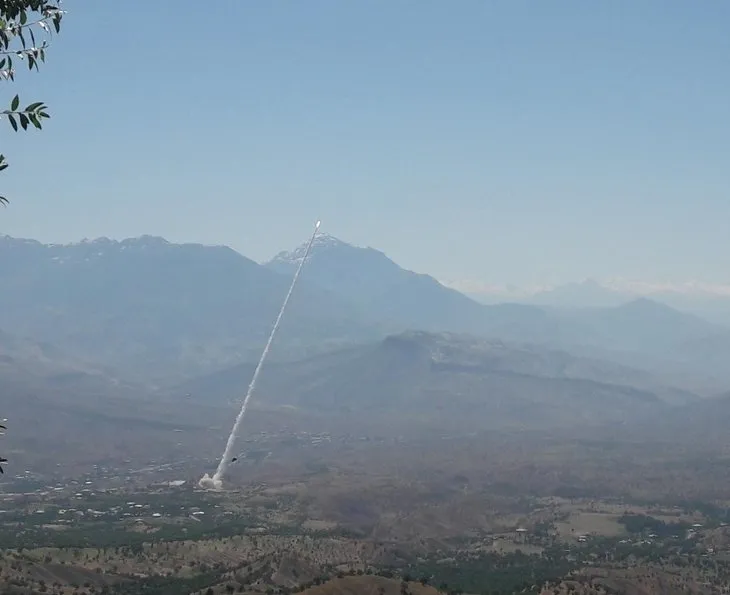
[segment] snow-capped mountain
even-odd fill
[[[267,337],[290,281],[227,247],[171,243],[159,237],[146,236],[118,241],[105,238],[65,245],[51,244],[0,236],[0,329],[56,345],[88,360],[114,365],[139,374],[193,373],[250,357],[249,349],[256,353]],[[301,287],[292,301],[280,335],[280,350],[289,342],[304,345],[317,336],[322,343],[372,336],[373,322],[364,322],[354,307],[339,298],[311,288]]]
[[[266,338],[306,246],[282,253],[263,266],[226,247],[170,243],[161,238],[145,236],[119,241],[104,238],[65,245],[50,245],[0,236],[0,330],[52,344],[72,356],[110,368],[120,368],[146,379],[189,375],[256,358]],[[322,351],[344,342],[372,339],[403,330],[454,331],[584,351],[588,348],[651,353],[660,358],[676,352],[695,367],[697,353],[730,353],[730,337],[720,330],[649,301],[622,308],[599,308],[584,312],[571,312],[525,304],[482,305],[428,276],[403,269],[379,250],[354,246],[324,233],[318,237],[277,340],[277,357]]]
[[[301,261],[305,254],[308,242],[305,242],[289,252],[285,250],[278,253],[267,265],[274,266],[280,265],[283,267],[293,264],[298,265]],[[344,242],[333,236],[326,233],[318,233],[313,240],[310,254],[314,254],[322,251],[340,248],[355,247]]]
[[[327,290],[359,305],[370,314],[380,319],[396,321],[404,328],[470,330],[485,313],[481,305],[455,290],[445,287],[430,275],[420,274],[402,268],[380,251],[369,247],[365,248],[355,246],[330,235],[324,234],[316,236],[301,283]],[[305,253],[306,242],[292,250],[279,253],[265,266],[271,270],[291,276]]]

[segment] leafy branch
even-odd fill
[[[14,59],[26,61],[29,69],[39,71],[39,64],[44,63],[49,42],[45,37],[40,44],[36,41],[35,30],[40,29],[48,36],[52,35],[52,31],[60,32],[61,21],[65,13],[60,7],[60,0],[0,0],[0,81],[15,81]],[[42,120],[50,117],[47,111],[47,106],[42,102],[34,102],[20,110],[20,100],[17,93],[10,104],[10,108],[0,112],[0,119],[7,118],[16,133],[20,128],[26,130],[31,126],[42,130]],[[0,154],[0,172],[9,166],[4,156]],[[5,205],[9,202],[4,196],[0,196],[0,205]]]
[[[50,118],[50,116],[47,112],[47,106],[42,102],[35,102],[26,106],[24,110],[19,110],[20,104],[19,96],[16,94],[11,103],[10,108],[0,112],[0,118],[7,117],[13,129],[17,132],[20,126],[23,130],[27,130],[31,124],[38,129],[42,129],[42,120]],[[6,169],[8,165],[4,155],[0,154],[0,172]],[[5,205],[9,202],[7,198],[0,195],[0,205]]]
[[[30,124],[34,126],[38,129],[42,129],[41,120],[50,118],[50,115],[45,111],[47,108],[43,102],[35,102],[28,105],[24,110],[19,110],[20,104],[20,100],[17,94],[12,101],[10,108],[1,112],[2,116],[7,117],[15,131],[18,132],[18,119],[23,130],[27,130]]]
[[[0,56],[6,56],[0,62],[0,76],[6,80],[14,80],[13,56],[26,60],[30,71],[34,68],[39,69],[39,62],[45,62],[45,51],[49,45],[48,40],[44,38],[40,46],[37,44],[33,27],[37,26],[50,36],[51,32],[50,23],[58,34],[59,30],[64,13],[58,6],[47,4],[40,9],[42,16],[28,23],[28,14],[26,10],[21,10],[14,20],[8,19],[8,14],[3,14],[0,20]],[[19,39],[23,49],[10,49],[11,44],[14,39]],[[28,34],[32,45],[28,46],[25,34]]]

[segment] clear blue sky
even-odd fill
[[[15,86],[4,86],[8,102],[16,88],[24,100],[45,99],[54,116],[42,133],[14,134],[5,123],[3,150],[12,165],[2,176],[2,190],[14,202],[0,214],[0,233],[57,241],[156,234],[172,240],[227,244],[259,261],[304,240],[318,217],[328,232],[354,243],[378,247],[404,266],[445,279],[474,279],[491,283],[533,283],[618,275],[646,279],[730,281],[730,3],[725,0],[623,0],[614,2],[489,0],[229,1],[204,3],[139,0],[120,2],[68,0],[65,24],[40,74],[21,73]]]

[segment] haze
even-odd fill
[[[41,96],[53,109],[53,120],[42,134],[9,137],[14,162],[3,183],[15,206],[3,213],[0,232],[57,243],[104,236],[120,239],[147,233],[170,239],[228,245],[261,262],[295,239],[303,241],[314,219],[324,217],[329,231],[355,244],[376,246],[404,266],[452,283],[540,285],[619,277],[644,281],[730,283],[725,242],[730,209],[727,199],[730,84],[723,75],[730,49],[726,28],[730,7],[719,0],[700,4],[659,0],[589,4],[582,2],[370,2],[361,4],[316,0],[305,3],[232,2],[194,11],[161,3],[84,3],[68,0],[67,34],[56,42],[43,76],[22,75],[17,86],[23,96]],[[45,161],[38,179],[27,181],[34,156]]]
[[[0,259],[0,593],[11,595],[375,595],[721,595],[730,593],[730,260],[728,249],[730,4],[725,2],[445,1],[116,2],[69,0],[61,23],[56,0],[0,1],[0,82],[10,108],[0,111],[5,133],[0,163]],[[37,72],[22,68],[49,29],[61,24]]]

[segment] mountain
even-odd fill
[[[412,329],[465,332],[512,341],[556,346],[577,352],[590,349],[648,354],[659,357],[676,357],[680,345],[717,335],[721,328],[696,316],[684,313],[658,302],[644,298],[630,299],[629,295],[606,288],[590,280],[542,294],[543,306],[515,303],[483,304],[441,284],[433,278],[403,269],[381,252],[371,248],[356,247],[324,233],[317,237],[313,245],[304,285],[335,293],[383,322],[384,327],[393,332]],[[291,251],[278,253],[265,267],[291,276],[305,253],[306,243]],[[605,303],[602,307],[578,308],[561,308],[548,306],[566,301],[570,294],[584,303]]]
[[[549,290],[539,292],[525,300],[526,303],[545,306],[577,308],[583,308],[616,307],[637,297],[631,293],[618,291],[604,286],[592,279],[588,279],[581,282],[571,283],[559,286]]]
[[[9,393],[19,388],[21,391],[46,390],[74,385],[75,390],[91,392],[96,390],[106,393],[138,390],[134,385],[116,378],[109,370],[65,353],[53,345],[41,343],[0,330],[0,392],[6,400]]]
[[[273,272],[226,247],[170,243],[161,238],[147,236],[117,242],[105,238],[68,245],[52,245],[0,236],[0,327],[12,333],[54,344],[66,352],[103,365],[112,365],[128,376],[155,379],[195,374],[254,357],[266,340],[291,279]],[[366,315],[350,304],[325,291],[300,286],[293,297],[279,336],[281,353],[285,346],[296,347],[299,354],[314,345],[377,336],[377,325],[367,321]]]
[[[411,328],[441,330],[473,330],[475,324],[479,325],[486,312],[483,306],[455,290],[446,287],[431,276],[417,273],[401,268],[383,253],[372,248],[357,247],[326,234],[321,234],[316,237],[311,250],[306,277],[302,277],[302,284],[329,291],[355,304],[375,318],[394,328]],[[304,255],[306,243],[291,251],[281,252],[265,265],[268,269],[288,276],[292,275]]]
[[[0,237],[0,329],[51,346],[110,375],[160,385],[169,384],[258,358],[305,248],[279,254],[263,266],[226,247],[170,243],[161,238],[145,236],[119,241],[104,238],[67,245],[47,245],[31,240]],[[377,250],[352,246],[326,234],[316,238],[311,256],[281,326],[271,359],[294,359],[409,330],[465,332],[517,343],[530,343],[639,365],[641,357],[669,362],[667,369],[682,361],[693,372],[708,375],[708,365],[729,370],[730,340],[726,329],[645,298],[610,308],[560,309],[521,304],[482,305],[428,276],[405,270]],[[698,352],[717,356],[699,358]]]
[[[598,344],[602,347],[630,351],[670,354],[674,348],[687,342],[701,339],[723,332],[723,328],[694,315],[681,312],[664,304],[645,298],[639,298],[616,307],[576,310],[563,313],[562,318],[578,324],[599,338]]]
[[[541,307],[512,303],[485,305],[441,284],[433,277],[404,269],[378,250],[353,246],[330,235],[322,234],[316,238],[311,251],[307,274],[302,280],[302,284],[317,289],[331,292],[356,305],[375,319],[382,321],[382,328],[392,333],[415,329],[439,332],[444,331],[463,332],[522,342],[568,345],[586,343],[591,331],[569,319],[556,317]],[[290,276],[304,255],[306,243],[291,251],[280,253],[265,265],[268,269]]]
[[[450,333],[408,332],[389,336],[381,341],[292,362],[273,365],[262,374],[254,401],[270,406],[294,407],[305,413],[362,420],[376,419],[383,423],[395,420],[404,426],[421,424],[465,429],[563,427],[576,423],[598,423],[624,421],[641,415],[665,410],[671,404],[692,402],[697,398],[692,393],[669,388],[647,373],[624,366],[573,356],[563,352]],[[203,394],[215,400],[237,397],[245,390],[253,370],[251,365],[242,365],[193,380],[180,387],[179,391]]]

